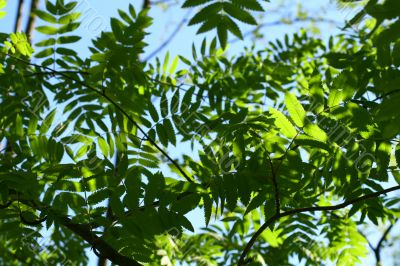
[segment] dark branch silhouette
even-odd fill
[[[320,206],[300,208],[287,211],[283,212],[279,214],[276,214],[265,222],[255,233],[249,241],[245,247],[240,257],[238,264],[239,266],[244,264],[245,259],[257,239],[268,227],[281,218],[287,216],[304,212],[327,211],[332,211],[341,209],[358,202],[367,200],[372,199],[384,194],[395,191],[400,189],[400,185],[399,185],[384,190],[372,193],[367,194],[363,196],[353,199],[349,200],[337,205],[327,206]]]
[[[372,249],[374,252],[376,260],[376,265],[379,266],[381,265],[381,251],[383,243],[387,240],[387,237],[389,233],[392,229],[398,220],[397,218],[395,221],[388,226],[382,235],[382,236],[379,241],[376,247]]]
[[[14,32],[20,32],[22,28],[23,11],[24,5],[24,0],[19,0],[17,10],[17,14],[15,22]]]
[[[39,211],[43,211],[45,210],[49,213],[51,213],[53,218],[62,225],[81,237],[88,243],[89,243],[96,252],[95,252],[98,256],[106,258],[116,265],[127,266],[141,266],[141,264],[135,260],[126,256],[122,255],[104,240],[92,232],[90,225],[73,223],[70,218],[64,215],[59,214],[48,206],[44,205],[40,202],[35,202],[31,200],[23,199],[18,197],[18,201],[23,204]]]
[[[25,64],[49,71],[54,74],[72,81],[76,82],[76,83],[89,89],[97,94],[106,100],[111,104],[127,118],[129,122],[133,124],[145,138],[152,145],[164,156],[173,164],[186,180],[193,183],[194,181],[183,169],[168,153],[157,144],[155,140],[153,140],[127,112],[122,107],[103,91],[101,91],[90,85],[78,79],[72,77],[65,73],[54,70],[49,67],[39,65],[25,60],[12,55],[8,55],[9,57],[14,59]]]
[[[29,17],[28,22],[26,27],[26,31],[25,31],[28,37],[30,43],[32,43],[33,33],[35,25],[36,15],[35,13],[37,9],[39,4],[39,0],[32,0],[31,3]]]
[[[188,20],[189,17],[192,10],[193,9],[189,9],[186,13],[181,21],[176,27],[169,37],[157,48],[147,56],[144,60],[145,62],[151,59],[152,58],[162,50],[166,47],[168,46],[168,45],[174,38],[178,33],[180,30]]]
[[[121,156],[120,152],[117,146],[115,159],[114,166],[114,177],[117,177],[120,160],[120,156]],[[106,215],[106,219],[110,221],[114,220],[113,219],[113,212],[111,207],[110,200],[108,203]],[[98,265],[99,266],[107,266],[107,259],[104,257],[99,256]],[[104,236],[107,230],[107,228],[104,228],[103,232],[103,236]]]

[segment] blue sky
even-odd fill
[[[118,16],[117,8],[126,9],[131,2],[139,11],[142,1],[135,0],[133,1],[119,0],[107,1],[103,0],[87,0],[83,1],[79,1],[78,10],[82,12],[82,24],[76,35],[84,36],[80,43],[73,47],[82,57],[86,57],[90,54],[87,48],[91,44],[90,40],[98,36],[101,31],[110,30],[109,21],[110,17]],[[314,0],[302,1],[298,0],[286,1],[274,0],[272,4],[265,5],[266,9],[264,16],[261,20],[264,23],[274,23],[282,18],[294,18],[296,11],[296,5],[302,2],[311,17],[315,17],[322,16],[326,19],[340,22],[349,17],[349,9],[338,10],[331,0]],[[153,8],[149,14],[154,18],[154,25],[149,29],[150,35],[145,39],[149,45],[146,49],[142,58],[145,58],[160,46],[170,35],[175,30],[176,26],[187,14],[187,10],[182,10],[179,4],[171,7],[165,12],[162,8]],[[209,40],[215,35],[215,31],[205,35],[196,36],[197,27],[189,27],[184,25],[175,37],[164,50],[160,51],[157,55],[162,59],[168,50],[172,58],[178,54],[191,57],[191,47],[193,42],[199,44],[207,36]],[[286,33],[293,33],[297,31],[302,27],[310,25],[310,23],[298,23],[291,25],[271,25],[263,28],[259,31],[264,34],[264,38],[256,43],[256,47],[262,49],[268,41],[271,41],[281,37]],[[14,27],[14,23],[17,1],[10,0],[5,10],[7,13],[6,17],[1,20],[0,27],[0,32],[11,32]],[[326,38],[338,32],[337,25],[322,22],[319,26],[321,30],[321,37]],[[244,46],[251,46],[251,38],[244,41],[234,41],[227,52],[232,55],[242,52]],[[204,225],[203,213],[200,209],[191,213],[189,217],[196,229]],[[169,148],[170,154],[178,154],[188,150],[188,146],[184,145],[177,148]],[[372,257],[365,259],[365,265],[373,265],[374,261]],[[45,37],[35,33],[34,42],[37,42],[45,38]],[[90,265],[95,265],[97,258],[91,253]],[[277,10],[276,9],[279,2],[283,2],[290,3]],[[244,33],[250,30],[250,27],[240,24]],[[25,1],[26,10],[29,6],[29,1]]]

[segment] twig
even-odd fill
[[[55,210],[51,209],[51,207],[45,205],[40,202],[35,202],[31,200],[21,199],[18,196],[18,201],[26,205],[39,211],[46,211],[51,213],[55,220],[82,238],[94,248],[99,256],[105,257],[113,263],[117,265],[126,266],[141,266],[141,264],[135,260],[131,258],[125,256],[121,254],[110,245],[103,239],[99,237],[94,233],[91,230],[90,226],[87,225],[74,223],[71,219],[66,216],[58,214]]]
[[[282,20],[278,20],[276,21],[263,23],[257,26],[257,30],[266,27],[281,26],[286,25],[286,26],[294,23],[309,22],[320,22],[334,24],[338,24],[339,22],[338,21],[322,18],[304,18],[306,19],[301,18],[297,18],[295,19],[287,22]],[[256,30],[252,30],[245,32],[243,35],[243,39],[248,36],[254,33],[255,31]],[[232,44],[237,42],[241,40],[240,38],[236,37],[227,42]]]
[[[114,178],[116,178],[118,174],[118,170],[120,161],[120,152],[118,148],[119,147],[117,147],[115,159],[113,175],[114,175]],[[110,200],[108,200],[106,216],[106,219],[112,221],[113,217],[113,212],[111,206]],[[104,257],[99,257],[98,264],[96,265],[101,266],[107,266],[107,259]],[[103,236],[106,234],[107,228],[105,227],[103,231]]]
[[[149,9],[150,7],[151,1],[149,0],[144,0],[143,2],[142,9],[144,10],[145,9]]]
[[[170,43],[187,21],[192,11],[192,9],[189,9],[186,13],[181,21],[177,26],[175,29],[167,39],[157,48],[147,56],[144,60],[146,62],[148,61],[162,50]]]
[[[397,218],[393,223],[391,223],[389,227],[385,230],[377,245],[373,250],[376,258],[376,265],[380,265],[381,261],[381,248],[383,243],[386,239],[389,233],[394,226],[398,220]]]
[[[372,193],[367,194],[363,196],[353,199],[349,200],[337,205],[327,206],[320,206],[300,208],[291,210],[275,215],[266,221],[255,233],[249,241],[245,247],[240,257],[238,264],[239,266],[244,265],[244,261],[247,255],[257,239],[263,232],[265,230],[273,223],[283,217],[304,212],[325,211],[332,211],[341,209],[358,202],[378,197],[380,195],[395,191],[400,189],[400,185],[399,185],[384,190]]]
[[[194,182],[194,180],[186,174],[186,173],[175,160],[171,158],[171,156],[158,145],[139,125],[126,111],[103,91],[99,91],[94,87],[80,80],[74,78],[62,72],[57,71],[50,68],[46,66],[43,66],[33,63],[27,61],[9,54],[10,57],[15,59],[28,65],[34,66],[40,68],[53,72],[55,74],[70,80],[74,81],[80,85],[86,87],[105,99],[124,115],[139,131],[146,139],[148,141],[159,151],[171,162],[188,182]]]
[[[29,221],[24,218],[21,212],[20,213],[20,220],[22,224],[30,226],[37,226],[41,224],[47,220],[47,216],[44,217],[38,220],[34,221]]]
[[[272,161],[268,153],[267,155],[269,164],[270,164],[272,175],[272,181],[274,188],[275,207],[275,215],[279,215],[280,211],[280,194],[278,186],[276,172],[273,165]],[[267,151],[266,151],[267,153],[269,152]]]

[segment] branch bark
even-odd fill
[[[149,9],[150,7],[151,1],[149,0],[144,0],[143,2],[142,9],[144,10],[145,9]]]
[[[90,225],[84,224],[79,224],[72,222],[72,220],[66,216],[59,214],[53,210],[49,207],[44,205],[40,202],[35,202],[31,200],[25,199],[21,199],[18,195],[18,200],[22,203],[26,205],[39,211],[45,211],[52,214],[56,221],[84,239],[88,243],[95,249],[98,256],[103,257],[109,260],[113,263],[117,265],[126,266],[141,266],[141,264],[135,260],[131,258],[125,256],[121,254],[111,246],[103,239],[94,234],[91,229]]]
[[[28,37],[30,43],[32,43],[33,33],[33,32],[35,25],[36,15],[35,13],[37,9],[39,4],[39,0],[32,0],[31,3],[29,17],[26,29],[26,31],[25,31]]]
[[[24,4],[24,0],[19,0],[17,10],[17,14],[15,22],[14,32],[20,32],[22,27],[23,10]]]
[[[398,190],[400,190],[400,185],[399,185],[384,190],[368,194],[354,199],[349,200],[337,205],[327,206],[320,206],[301,208],[291,210],[277,214],[272,217],[265,222],[255,233],[249,241],[245,247],[240,257],[238,264],[239,266],[244,265],[245,258],[250,251],[255,242],[260,235],[272,224],[281,218],[287,216],[304,212],[325,211],[332,211],[341,209],[358,202],[363,201],[370,199],[375,198],[381,195]]]
[[[98,237],[90,231],[90,228],[86,226],[80,224],[76,224],[71,221],[68,217],[60,217],[59,222],[64,226],[71,230],[73,232],[80,236],[92,246],[92,247],[98,251],[101,256],[105,258],[118,265],[125,266],[141,266],[141,264],[134,260],[120,254],[112,247],[102,239]]]

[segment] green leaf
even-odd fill
[[[191,106],[192,97],[194,93],[195,89],[195,87],[193,86],[189,88],[184,95],[184,97],[183,97],[180,109],[182,113],[184,113],[188,111],[190,106]]]
[[[167,117],[169,112],[169,107],[168,100],[166,96],[166,93],[163,93],[161,98],[160,101],[160,110],[163,117]]]
[[[24,134],[24,132],[22,122],[22,117],[18,114],[17,113],[15,127],[15,132],[18,137],[22,137]]]
[[[170,120],[168,119],[164,119],[163,126],[166,132],[170,143],[174,145],[175,147],[176,143],[176,137],[174,129],[172,124]]]
[[[330,108],[339,106],[339,105],[342,101],[344,97],[344,95],[343,91],[339,90],[331,90],[329,95],[328,97],[327,104]]]
[[[61,44],[65,44],[74,43],[80,40],[83,37],[77,36],[60,36],[57,41],[57,43]]]
[[[74,21],[78,20],[81,14],[78,12],[72,12],[74,13],[70,13],[63,16],[59,18],[58,23],[61,24],[68,24]]]
[[[47,48],[34,55],[36,59],[37,58],[43,58],[48,57],[54,54],[55,52],[55,51],[52,47],[48,47],[50,48]]]
[[[264,204],[264,203],[266,199],[266,195],[263,193],[259,193],[253,198],[252,198],[249,204],[246,209],[245,214],[245,215]]]
[[[156,127],[157,134],[160,141],[165,147],[168,146],[168,135],[163,125],[161,124],[157,124]]]
[[[257,25],[257,23],[253,16],[248,12],[242,9],[238,6],[232,4],[228,2],[223,2],[223,10],[230,15],[236,19],[237,19],[245,23],[252,25]]]
[[[112,31],[114,35],[117,40],[123,42],[125,38],[124,39],[123,28],[124,27],[123,25],[119,20],[115,18],[111,18],[111,25]]]
[[[55,17],[49,13],[46,12],[41,10],[36,10],[35,13],[39,18],[45,21],[53,24],[57,22],[57,21],[56,17]]]
[[[169,61],[169,52],[167,52],[165,56],[164,61],[162,68],[162,73],[165,74],[166,74]]]
[[[192,17],[188,24],[189,25],[194,25],[205,21],[211,17],[215,16],[215,15],[223,9],[223,5],[221,2],[217,2],[207,6],[202,9]]]
[[[41,135],[47,133],[53,122],[55,115],[57,111],[57,108],[55,108],[49,113],[43,121],[39,131]]]
[[[52,46],[56,44],[57,40],[54,38],[50,38],[46,39],[42,41],[35,44],[35,46],[40,47]]]
[[[231,0],[233,4],[246,9],[257,11],[264,11],[264,10],[260,3],[256,0]]]
[[[91,205],[95,205],[102,202],[107,199],[110,195],[109,189],[107,188],[104,188],[97,190],[92,193],[88,196],[88,203]]]
[[[213,1],[214,0],[186,0],[182,6],[182,8],[186,8],[193,7],[205,4],[205,3]]]
[[[286,93],[285,94],[285,100],[286,106],[291,117],[294,123],[299,127],[303,127],[306,119],[306,113],[303,107],[295,95],[289,92],[288,92]]]
[[[36,28],[37,31],[43,34],[50,35],[54,35],[58,33],[58,32],[57,28],[56,28],[52,26],[40,26]]]
[[[396,146],[395,152],[395,156],[398,168],[400,169],[400,144],[399,142]]]
[[[1,182],[0,185],[0,204],[4,205],[5,204],[7,203],[9,199],[8,200],[9,196],[9,189],[6,183],[5,182]]]
[[[173,60],[169,69],[169,72],[171,75],[174,74],[179,62],[179,58],[180,57],[176,56],[175,57]]]
[[[270,113],[272,118],[276,119],[275,120],[274,122],[275,126],[279,128],[281,133],[288,138],[293,139],[297,132],[296,130],[289,120],[279,111],[271,107],[270,106],[269,111]]]
[[[212,211],[212,200],[208,194],[203,194],[204,213],[205,221],[206,226],[208,226],[211,217]]]
[[[227,26],[225,27],[233,34],[240,39],[243,39],[243,36],[241,31],[237,24],[229,17],[227,16],[223,16],[222,18],[221,25]]]
[[[217,28],[217,30],[218,38],[222,48],[225,49],[227,45],[228,36],[227,27],[225,25],[221,24],[219,24]]]
[[[158,113],[156,109],[150,100],[148,103],[148,110],[150,115],[154,122],[158,122],[159,118]]]
[[[174,114],[178,112],[179,108],[180,93],[180,89],[178,88],[177,88],[172,98],[171,103],[170,109],[172,115],[173,114]]]
[[[35,116],[34,116],[30,118],[29,121],[27,134],[30,135],[34,135],[36,132],[38,124],[38,118]]]
[[[304,128],[304,132],[311,137],[312,137],[320,141],[325,142],[328,140],[328,136],[326,132],[321,129],[318,125],[314,124],[307,124]]]
[[[103,155],[105,156],[103,157],[108,157],[109,151],[108,144],[102,137],[98,137],[98,143]]]
[[[389,165],[391,153],[391,143],[389,142],[381,142],[378,147],[377,146],[376,153],[377,167],[379,172],[378,174],[383,176],[384,174],[384,172],[386,172]]]

